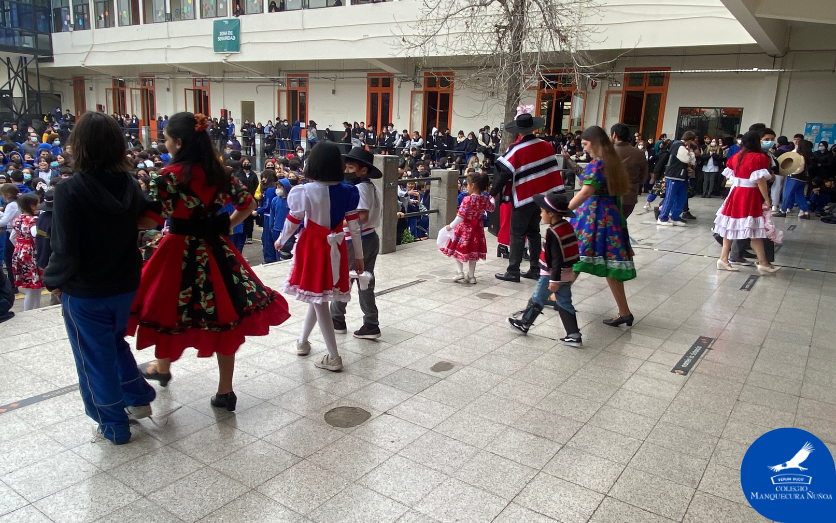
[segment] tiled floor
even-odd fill
[[[292,302],[293,318],[268,336],[249,340],[238,353],[235,386],[239,399],[237,413],[218,412],[208,405],[218,377],[214,361],[187,356],[173,365],[174,379],[153,404],[158,413],[182,405],[163,427],[142,420],[128,446],[90,443],[90,422],[74,392],[0,415],[0,435],[5,457],[0,463],[0,522],[80,521],[145,522],[486,522],[753,522],[762,520],[747,504],[739,484],[739,466],[749,444],[766,431],[788,425],[810,430],[836,450],[836,257],[830,225],[781,218],[779,226],[795,225],[778,254],[778,263],[798,267],[759,279],[750,293],[739,289],[753,269],[733,274],[714,270],[718,248],[707,225],[720,200],[694,199],[695,227],[662,229],[642,222],[648,215],[630,218],[639,277],[625,285],[637,323],[630,329],[605,327],[600,320],[615,314],[605,280],[582,276],[573,289],[586,346],[580,351],[556,343],[563,331],[557,314],[548,310],[526,338],[507,326],[506,315],[525,306],[534,282],[500,283],[491,276],[505,265],[494,257],[477,267],[477,286],[451,284],[452,264],[427,241],[379,258],[378,290],[420,279],[427,281],[379,297],[383,337],[376,343],[339,335],[346,370],[338,375],[316,369],[311,362],[325,348],[315,334],[313,355],[299,359],[294,352],[303,307]],[[0,326],[0,405],[77,382],[59,308],[26,313]],[[671,374],[672,367],[699,335],[719,338],[688,377]],[[336,406],[361,406],[373,416],[359,427],[338,430],[324,423],[323,414]],[[280,288],[287,264],[256,268],[267,284]],[[359,328],[357,301],[350,305],[349,328]],[[455,364],[450,370],[435,372],[430,368],[441,360]],[[147,361],[153,354],[142,350],[137,359]]]

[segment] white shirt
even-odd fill
[[[368,211],[368,220],[362,224],[362,233],[364,236],[371,233],[381,226],[381,202],[382,196],[378,188],[371,182],[363,182],[357,184],[360,197],[357,211]]]

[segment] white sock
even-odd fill
[[[469,268],[468,273],[468,277],[470,278],[474,278],[475,276],[475,271],[477,260],[470,260],[468,263]]]
[[[456,259],[455,258],[455,262],[457,267],[457,272],[458,274],[462,274],[463,272],[463,264],[460,260]]]
[[[308,310],[306,314],[301,335],[298,341],[300,342],[304,342],[308,341],[310,335],[317,320],[317,315],[313,304],[309,304]]]
[[[313,304],[311,305],[315,311],[316,317],[321,329],[327,350],[331,358],[337,358],[339,356],[333,323],[330,313],[329,303],[325,302],[326,303]]]
[[[24,293],[24,305],[23,310],[26,311],[40,308],[41,289],[23,289]]]

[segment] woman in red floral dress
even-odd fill
[[[37,218],[36,214],[39,200],[35,194],[30,193],[21,195],[16,200],[21,213],[12,221],[12,240],[15,245],[12,261],[12,270],[14,277],[14,286],[24,290],[24,311],[40,308],[41,290],[44,286],[43,281],[43,270],[37,266],[35,255],[35,245],[33,231]]]
[[[208,124],[206,116],[183,112],[171,116],[165,129],[166,147],[172,154],[172,164],[151,181],[151,196],[161,204],[161,214],[155,218],[161,224],[168,217],[171,228],[143,270],[142,279],[133,307],[128,332],[137,332],[137,350],[155,345],[156,363],[143,371],[145,378],[158,380],[164,387],[171,378],[168,365],[180,357],[186,348],[196,347],[200,358],[217,354],[220,376],[217,394],[210,400],[213,406],[234,411],[237,400],[232,388],[235,353],[248,336],[267,336],[270,326],[278,326],[289,318],[287,302],[279,294],[263,285],[228,238],[231,228],[244,220],[256,206],[253,198],[234,177],[226,173],[206,131]],[[230,202],[237,209],[231,215],[217,212]]]
[[[478,260],[485,260],[487,251],[482,218],[485,212],[493,212],[495,205],[493,199],[482,192],[488,189],[488,175],[475,173],[467,176],[468,195],[463,199],[456,218],[445,228],[453,233],[445,246],[439,250],[449,257],[455,257],[458,271],[454,282],[476,284],[475,267]],[[468,263],[468,275],[463,274],[464,263]]]

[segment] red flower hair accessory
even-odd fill
[[[194,115],[196,120],[195,129],[196,132],[203,132],[207,130],[209,125],[208,118],[204,115],[199,113]]]

